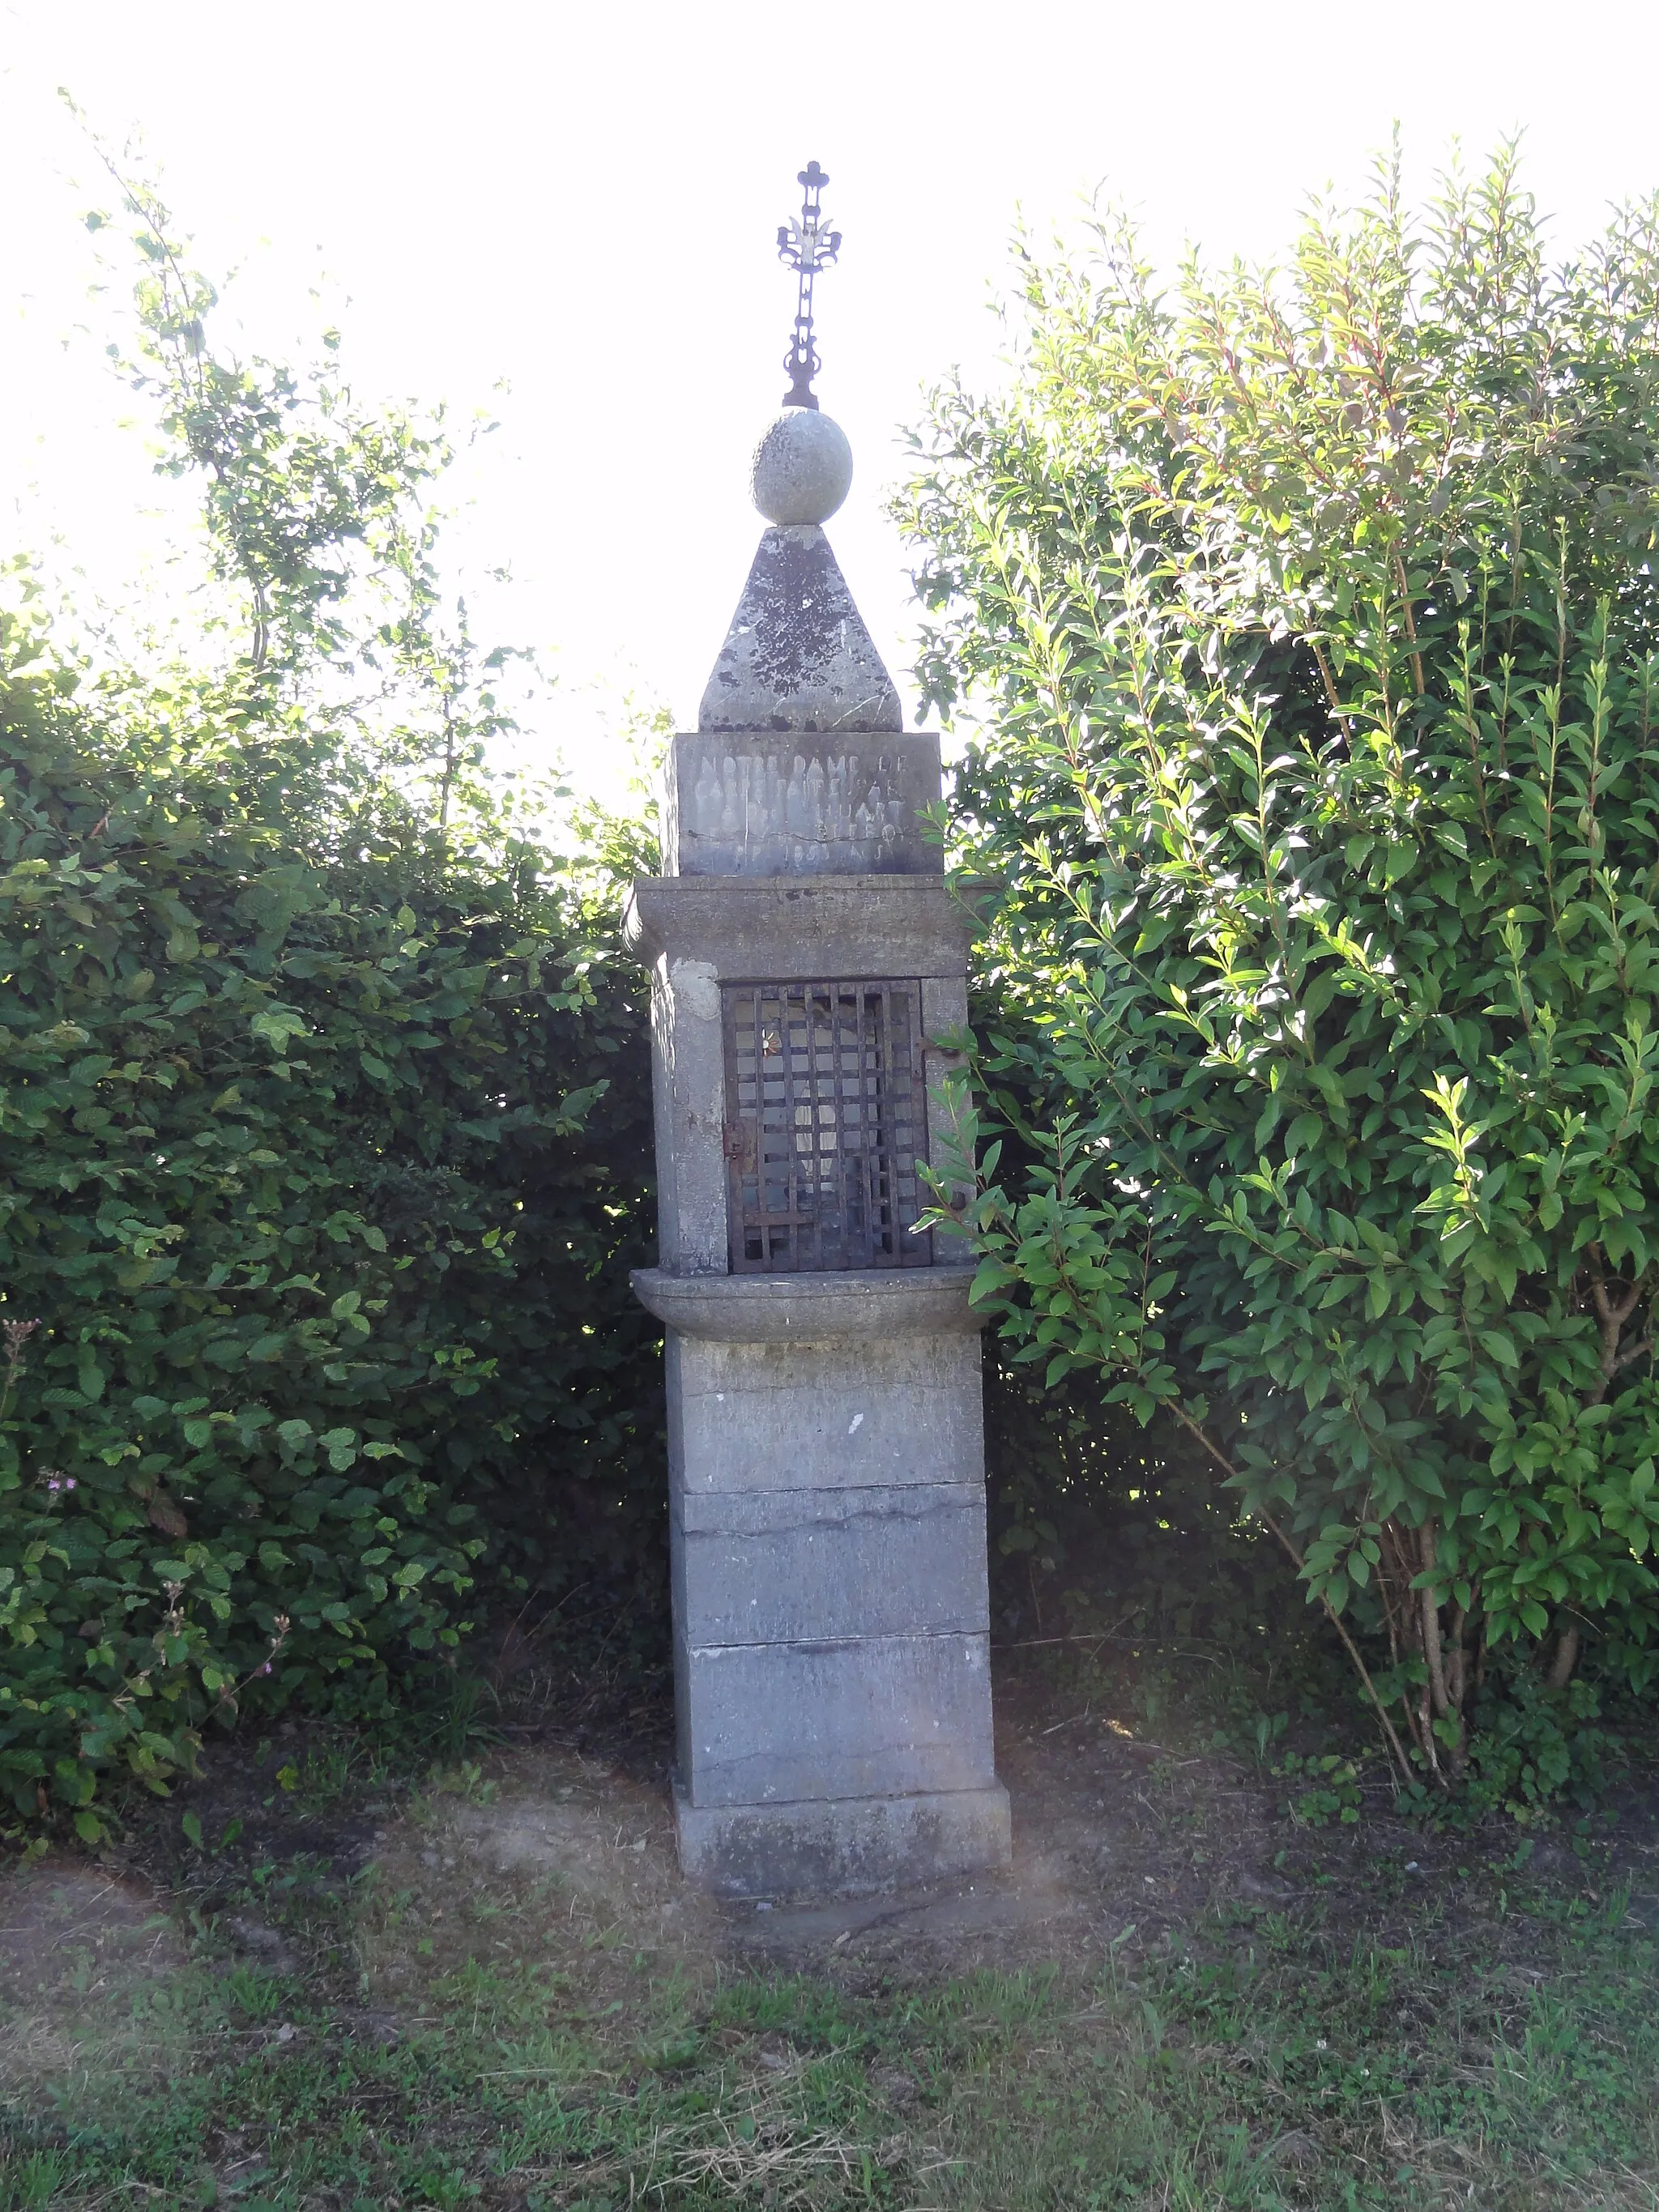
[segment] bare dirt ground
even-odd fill
[[[1437,1834],[1397,1818],[1374,1789],[1357,1823],[1308,1826],[1273,1759],[1155,1741],[1103,1698],[1016,1657],[998,1680],[999,1769],[1013,1800],[1015,1859],[1007,1874],[854,1899],[711,1901],[680,1878],[669,1814],[667,1712],[659,1701],[579,1711],[548,1699],[449,1765],[399,1775],[362,1740],[295,1727],[214,1751],[201,1777],[96,1860],[64,1852],[0,1873],[0,2207],[234,2203],[261,2208],[710,2206],[739,2202],[909,2208],[1464,2206],[1531,2212],[1659,2206],[1659,2153],[1646,2147],[1650,1935],[1659,1921],[1659,1787],[1644,1767],[1593,1817]],[[1626,2147],[1602,2160],[1599,2120],[1571,2125],[1582,2078],[1596,2080]],[[1595,2009],[1626,1956],[1631,1981],[1610,2027]]]
[[[9,1881],[0,1951],[0,1991],[9,2002],[59,1974],[90,1996],[107,1977],[165,1976],[180,1953],[167,1905],[193,1886],[178,1821],[193,1810],[209,1845],[239,1822],[233,1856],[245,1865],[319,1860],[349,1879],[374,1863],[384,1887],[416,1892],[437,1921],[480,1880],[555,1875],[561,1894],[602,1895],[626,1906],[630,1925],[702,1957],[758,1955],[804,1969],[848,1954],[933,1976],[1047,1958],[1126,1937],[1143,1950],[1221,1909],[1285,1909],[1316,1898],[1328,1923],[1396,1929],[1431,1917],[1443,1941],[1455,1940],[1460,1888],[1494,1850],[1523,1853],[1528,1879],[1591,1902],[1625,1887],[1637,1925],[1659,1923],[1659,1776],[1635,1771],[1593,1821],[1548,1824],[1526,1838],[1501,1820],[1481,1834],[1437,1836],[1392,1817],[1374,1792],[1361,1823],[1310,1829],[1287,1816],[1287,1784],[1259,1763],[1229,1754],[1173,1753],[1106,1711],[1065,1711],[1066,1697],[1034,1671],[1011,1668],[998,1685],[998,1768],[1013,1803],[1014,1863],[1007,1874],[854,1899],[712,1901],[681,1881],[669,1804],[667,1713],[655,1706],[571,1728],[550,1715],[477,1756],[432,1793],[365,1792],[348,1769],[337,1790],[314,1773],[321,1731],[281,1730],[255,1760],[244,1747],[217,1748],[199,1780],[99,1864],[58,1854]],[[279,1970],[297,1964],[292,1944],[243,1913],[225,1931],[249,1954]],[[301,1775],[297,1789],[276,1786],[282,1771]]]

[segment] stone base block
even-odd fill
[[[698,1808],[946,1796],[989,1786],[995,1783],[988,1636],[981,1632],[856,1638],[837,1642],[678,1648],[676,1668],[685,1727],[678,1768]]]
[[[974,1790],[882,1798],[854,1798],[699,1808],[676,1785],[675,1816],[681,1866],[687,1878],[716,1895],[732,1898],[863,1894],[892,1886],[910,1887],[1006,1868],[1012,1858],[1009,1802],[1005,1788],[994,1784]]]
[[[689,1650],[718,1645],[799,1644],[862,1638],[987,1633],[988,1627],[984,1487],[973,1482],[679,1494],[672,1502],[672,1548],[678,1624]]]

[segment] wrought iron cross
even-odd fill
[[[812,289],[816,272],[836,263],[842,242],[841,233],[824,229],[819,196],[830,178],[813,161],[797,177],[805,191],[801,216],[780,227],[777,234],[779,258],[798,272],[798,301],[790,349],[783,360],[793,380],[782,404],[817,410],[819,404],[810,386],[822,364],[814,343],[812,319]]]

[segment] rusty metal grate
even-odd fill
[[[789,1272],[928,1265],[933,1258],[931,1235],[912,1233],[925,1200],[915,1169],[927,1141],[919,983],[913,981],[840,981],[723,986],[731,1267],[734,1272]]]

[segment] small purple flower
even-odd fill
[[[269,1675],[272,1671],[270,1663],[268,1660],[258,1669],[259,1674]]]

